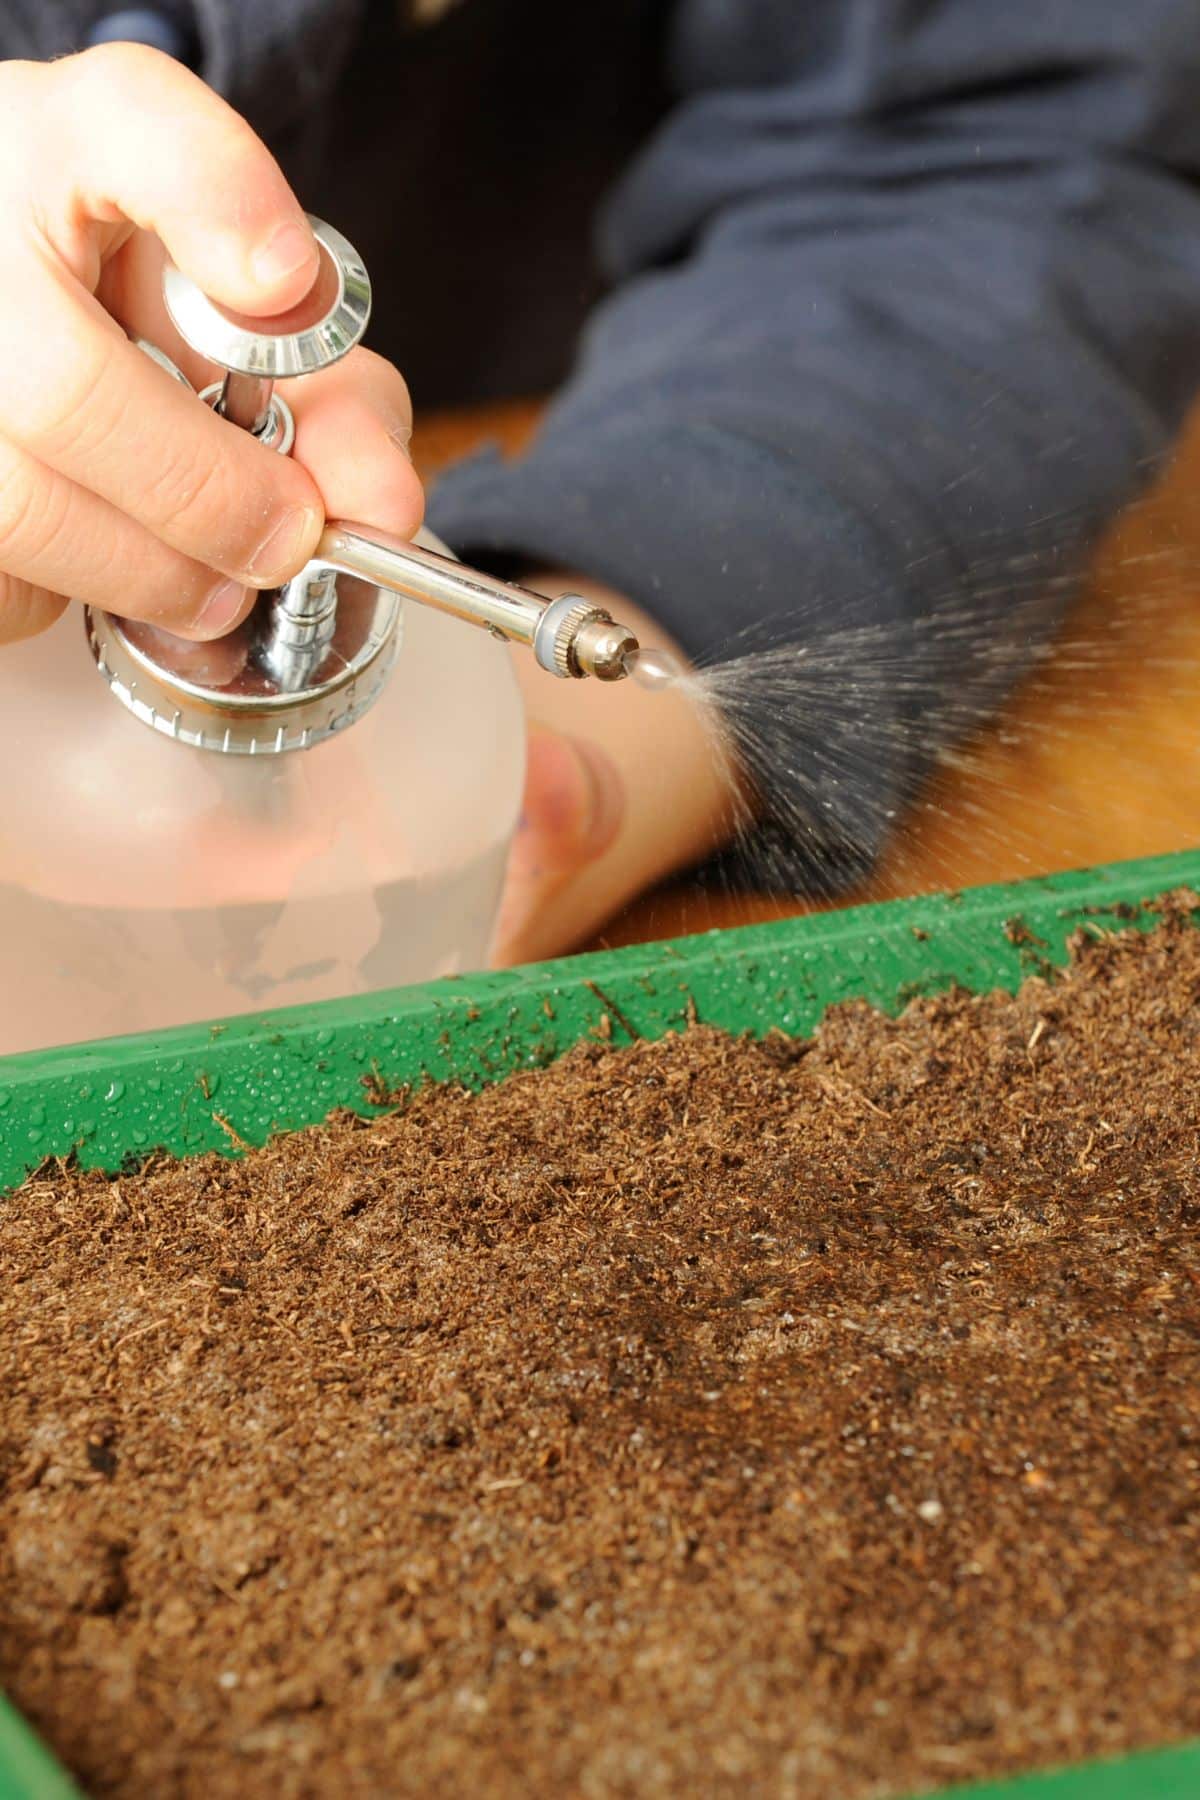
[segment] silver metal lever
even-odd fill
[[[315,551],[314,564],[354,576],[488,630],[508,641],[530,646],[541,667],[560,677],[592,676],[605,682],[623,679],[640,649],[635,634],[613,620],[608,612],[576,594],[552,600],[411,543],[337,520],[327,525]]]

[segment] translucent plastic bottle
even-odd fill
[[[519,697],[505,648],[484,631],[316,563],[275,596],[265,596],[235,638],[201,650],[166,644],[141,628],[72,607],[48,634],[0,653],[0,1054],[362,992],[476,967],[486,960],[522,783],[524,735]],[[329,368],[361,340],[371,313],[371,283],[355,249],[327,224],[312,220],[322,265],[309,300],[278,321],[244,320],[217,308],[196,285],[168,265],[163,298],[180,335],[225,377],[197,397],[283,455],[291,450],[295,422],[272,383]],[[160,347],[142,344],[169,379],[185,380]]]
[[[167,740],[118,702],[99,676],[78,606],[41,637],[0,652],[0,1054],[361,992],[484,965],[524,774],[521,706],[506,650],[485,633],[414,603],[404,603],[397,658],[380,696],[357,722],[312,747],[271,756],[226,755]]]

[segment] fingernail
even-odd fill
[[[192,629],[208,637],[219,637],[232,628],[238,620],[245,607],[247,594],[244,584],[234,580],[224,580],[214,587],[193,623]]]
[[[268,241],[253,254],[252,268],[256,277],[266,285],[281,282],[299,270],[311,267],[315,276],[318,254],[315,241],[310,232],[296,222],[290,222],[280,227]]]
[[[388,434],[391,443],[411,461],[411,441],[414,430],[410,422],[400,422],[390,428]]]
[[[293,576],[303,564],[320,529],[320,513],[313,507],[302,507],[291,510],[284,515],[260,544],[248,563],[246,573],[257,581],[265,580],[271,586]]]
[[[137,648],[148,654],[162,667],[178,675],[210,685],[224,686],[233,681],[245,666],[248,650],[245,633],[239,630],[202,641],[186,639],[148,624],[140,624],[134,641]]]

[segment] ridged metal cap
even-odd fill
[[[325,369],[340,360],[362,340],[371,314],[372,293],[369,275],[357,251],[341,233],[313,215],[307,215],[320,252],[319,276],[310,295],[288,314],[272,321],[235,315],[211,300],[196,283],[168,262],[163,273],[163,295],[168,312],[181,337],[195,350],[225,370],[271,380],[301,377]]]
[[[213,753],[265,757],[307,749],[355,723],[379,697],[395,663],[402,637],[401,601],[368,583],[341,576],[335,630],[323,661],[308,687],[286,692],[260,659],[255,616],[230,637],[205,645],[171,643],[145,626],[87,608],[85,614],[88,640],[98,671],[112,693],[140,721],[174,741]]]
[[[87,609],[85,626],[96,667],[114,696],[139,720],[173,741],[220,754],[264,756],[306,749],[356,722],[380,695],[400,648],[401,603],[394,594],[314,561],[282,589],[261,596],[249,618],[232,635],[207,645],[187,644],[141,624]],[[164,271],[164,296],[169,315],[190,347],[229,372],[225,381],[206,388],[200,398],[224,413],[232,381],[250,384],[244,398],[260,443],[288,455],[295,438],[295,420],[285,400],[270,391],[274,379],[307,375],[337,362],[360,342],[371,312],[371,285],[355,247],[323,221],[309,217],[321,254],[319,275],[308,298],[289,313],[267,320],[242,318],[216,305],[195,283],[169,264]],[[191,386],[170,358],[147,341],[139,346],[174,379]]]
[[[599,617],[607,620],[608,616],[595,603],[575,594],[565,594],[545,607],[534,635],[533,646],[535,657],[544,669],[562,679],[580,678],[584,671],[573,661],[572,648],[577,631],[586,622]]]

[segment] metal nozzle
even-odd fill
[[[639,647],[635,634],[589,600],[570,593],[554,601],[414,544],[342,522],[328,524],[315,551],[314,564],[357,577],[491,631],[506,640],[530,646],[541,667],[561,678],[594,677],[607,683],[625,678]]]
[[[579,596],[569,594],[543,605],[532,642],[536,658],[543,667],[560,677],[577,678],[592,676],[604,681],[622,680],[627,673],[626,658],[638,649],[637,640],[627,628],[614,622],[606,610]]]
[[[578,628],[572,646],[572,659],[582,675],[590,675],[605,683],[624,679],[629,672],[630,660],[639,650],[638,640],[628,628],[612,621],[606,614],[596,613]]]

